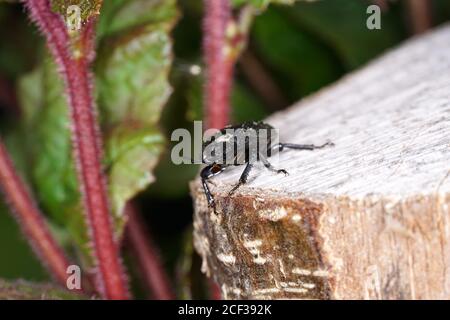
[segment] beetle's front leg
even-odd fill
[[[213,208],[215,212],[215,203],[214,198],[210,191],[207,181],[214,176],[218,174],[224,170],[224,167],[221,166],[217,164],[211,164],[213,165],[209,165],[202,169],[200,175],[203,188],[208,204],[208,206]]]
[[[207,183],[207,179],[202,177],[201,179],[204,192],[205,195],[208,203],[209,208],[210,207],[214,207],[214,199],[211,193]]]

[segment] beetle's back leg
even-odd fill
[[[250,162],[249,161],[246,165],[246,166],[240,177],[239,182],[230,190],[229,195],[233,194],[239,187],[246,183],[247,183],[249,174],[253,166],[254,165]]]
[[[284,148],[288,149],[301,150],[309,150],[320,149],[329,146],[334,146],[334,145],[331,141],[327,141],[327,142],[323,144],[318,146],[311,144],[301,144],[283,143],[279,143],[272,147],[272,149],[277,149],[282,152]]]

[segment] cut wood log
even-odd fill
[[[224,299],[284,299],[288,298],[329,299],[450,299],[450,25],[411,40],[367,66],[294,106],[266,120],[280,130],[280,140],[286,142],[319,144],[329,139],[335,143],[335,147],[312,151],[282,151],[277,159],[270,159],[275,167],[287,169],[289,176],[277,175],[258,165],[250,175],[250,181],[229,197],[228,192],[238,180],[244,167],[233,167],[212,179],[211,190],[217,202],[217,214],[209,208],[198,180],[191,183],[191,191],[194,201],[194,246],[203,259],[202,271],[218,282]]]

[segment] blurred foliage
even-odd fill
[[[119,236],[123,230],[123,209],[126,202],[148,186],[154,179],[152,173],[164,144],[164,139],[157,126],[161,110],[172,90],[168,82],[168,75],[172,57],[170,33],[178,15],[174,1],[153,1],[155,6],[159,6],[158,17],[144,13],[132,2],[121,0],[107,2],[104,19],[114,20],[117,16],[133,16],[141,22],[136,24],[111,25],[100,22],[103,27],[103,36],[98,39],[98,54],[95,67],[96,85],[100,115],[105,147],[105,166],[107,170],[112,208],[116,223],[115,230]],[[33,72],[22,77],[19,83],[19,98],[23,111],[23,121],[20,134],[27,145],[24,157],[32,160],[29,169],[29,176],[44,211],[50,214],[59,227],[67,229],[69,236],[69,244],[79,250],[85,265],[91,266],[87,229],[85,225],[71,150],[68,110],[63,84],[50,57],[45,53],[40,63]],[[109,31],[108,26],[114,27],[114,32]]]
[[[293,3],[298,0],[231,0],[232,5],[235,7],[239,7],[245,5],[251,5],[259,9],[266,9],[269,4],[293,4]],[[315,1],[313,0],[308,0],[311,1]]]
[[[88,299],[88,297],[70,293],[60,287],[46,284],[33,283],[21,280],[17,281],[11,281],[11,282],[0,279],[0,300],[73,300]]]
[[[100,11],[102,4],[102,0],[50,0],[51,2],[52,10],[57,13],[64,15],[66,15],[69,7],[75,5],[79,7],[80,11],[81,19],[84,21],[88,20],[90,17],[98,15]]]
[[[0,265],[0,278],[13,279],[24,279],[38,281],[48,280],[49,278],[24,237],[20,231],[18,225],[11,215],[7,214],[7,208],[1,202],[0,207],[0,258],[2,262]]]
[[[37,60],[36,52],[40,45],[36,30],[33,27],[29,22],[18,5],[6,4],[4,3],[0,5],[0,37],[1,41],[0,50],[0,77],[15,78],[33,67]]]
[[[406,36],[406,32],[402,28],[402,21],[399,19],[394,6],[382,16],[382,26],[381,30],[370,30],[365,27],[366,21],[368,16],[365,12],[368,4],[363,1],[320,1],[311,6],[304,3],[300,3],[291,10],[282,9],[286,17],[291,21],[301,26],[313,34],[319,39],[333,49],[334,53],[342,62],[347,71],[353,69],[363,64],[378,55],[386,49],[393,46],[400,41]],[[339,19],[340,23],[336,24],[336,19]]]
[[[196,175],[198,167],[191,165],[175,166],[170,160],[170,133],[177,127],[192,130],[193,120],[202,120],[203,100],[203,71],[201,47],[202,0],[108,0],[103,2],[98,23],[98,51],[94,70],[97,100],[105,145],[105,165],[110,182],[110,192],[116,220],[116,232],[121,232],[123,203],[143,191],[138,198],[171,274],[176,275],[178,291],[182,297],[201,297],[205,291],[204,285],[199,285],[198,260],[193,254],[188,235],[192,212],[188,184]],[[88,263],[88,247],[71,154],[67,110],[62,84],[37,32],[26,18],[20,5],[0,3],[0,79],[16,86],[21,112],[17,112],[18,107],[9,105],[0,97],[0,132],[7,137],[8,145],[39,200],[39,204],[49,216],[59,239],[74,252],[81,250],[84,262]],[[386,50],[395,46],[409,36],[408,19],[401,1],[389,2],[389,8],[382,13],[382,30],[366,29],[366,9],[370,1],[358,0],[322,0],[312,1],[270,0],[232,0],[235,10],[249,4],[257,8],[258,12],[250,31],[248,48],[257,63],[270,78],[284,100],[293,103],[335,81],[345,74],[363,65]],[[0,278],[25,278],[39,281],[46,277],[4,208],[0,205],[0,261]],[[246,66],[239,62],[236,68],[232,97],[232,122],[262,119],[275,110],[260,93],[254,80],[244,72]],[[450,1],[434,0],[434,22],[442,23],[450,19]],[[82,0],[52,0],[55,11],[64,12],[69,4],[89,2]],[[87,15],[95,13],[95,7],[87,7]]]

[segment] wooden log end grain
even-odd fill
[[[365,67],[285,111],[274,115],[266,120],[280,130],[280,140],[284,142],[320,144],[327,140],[334,141],[335,147],[312,151],[284,151],[270,160],[275,167],[287,169],[289,176],[277,175],[258,165],[250,175],[250,181],[232,196],[227,193],[238,180],[243,167],[234,167],[211,180],[211,190],[217,200],[217,214],[208,208],[199,180],[190,183],[194,203],[194,246],[203,259],[202,271],[218,282],[225,299],[450,299],[450,40],[450,26],[445,27],[411,40]]]

